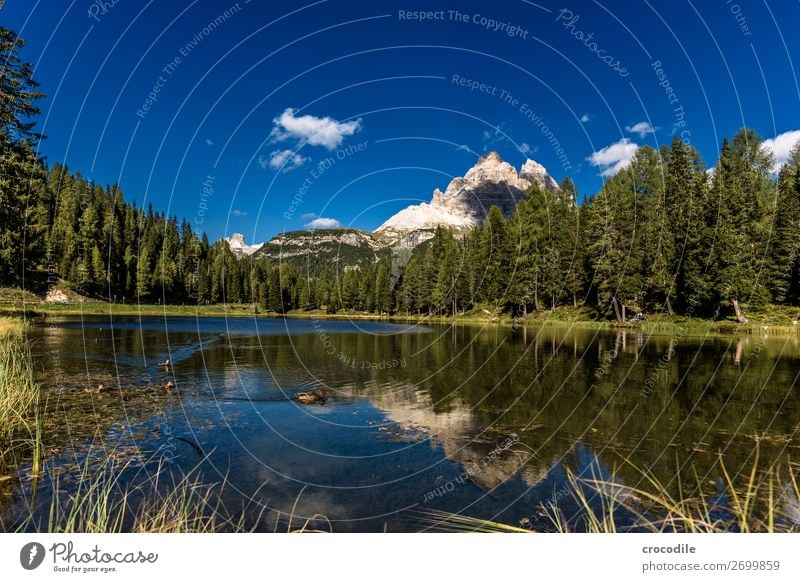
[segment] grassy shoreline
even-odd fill
[[[660,314],[643,321],[630,321],[624,324],[609,320],[598,320],[591,309],[574,308],[535,312],[523,320],[481,308],[458,316],[416,315],[395,314],[385,315],[363,312],[348,312],[328,313],[324,310],[293,311],[283,314],[264,312],[250,304],[218,304],[205,306],[187,305],[117,304],[94,302],[59,304],[40,302],[0,301],[0,315],[35,317],[66,316],[136,316],[233,317],[284,318],[371,321],[516,327],[525,326],[531,328],[543,327],[584,329],[600,331],[626,330],[655,335],[703,336],[710,335],[757,335],[773,337],[800,337],[800,326],[797,319],[800,310],[773,306],[766,310],[751,313],[749,324],[739,324],[733,318],[717,320]]]

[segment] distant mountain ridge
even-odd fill
[[[319,229],[287,232],[275,236],[260,249],[257,256],[264,256],[276,263],[290,263],[308,272],[316,272],[326,267],[336,266],[343,270],[377,262],[381,257],[389,255],[389,249],[385,243],[370,233],[356,229],[343,228],[341,229]]]
[[[558,185],[541,164],[529,159],[522,166],[519,171],[494,151],[483,155],[463,177],[453,178],[443,193],[438,188],[433,191],[431,201],[409,206],[388,219],[372,233],[350,228],[292,231],[279,234],[266,243],[257,245],[247,245],[241,235],[235,234],[227,241],[237,258],[251,255],[264,256],[275,262],[286,262],[315,271],[327,265],[335,265],[344,269],[375,262],[381,257],[393,253],[408,256],[410,249],[430,239],[438,226],[445,226],[459,232],[467,231],[484,222],[491,206],[498,206],[506,217],[511,217],[519,200],[524,198],[528,189],[534,184],[554,192],[559,190]]]

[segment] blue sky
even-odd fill
[[[714,165],[721,140],[745,125],[755,128],[782,157],[799,134],[800,89],[794,63],[799,55],[800,2],[696,1],[504,2],[289,2],[216,0],[212,2],[8,0],[0,19],[27,39],[24,57],[35,64],[35,75],[48,96],[41,104],[40,128],[48,137],[41,149],[51,162],[59,161],[101,183],[120,182],[127,198],[190,220],[213,240],[236,231],[255,241],[309,224],[353,226],[371,231],[405,205],[429,200],[433,189],[464,173],[483,152],[494,149],[518,168],[529,157],[543,164],[558,181],[569,174],[584,195],[591,195],[643,144],[669,143],[675,133],[698,148],[708,165]]]

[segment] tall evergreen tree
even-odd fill
[[[28,232],[27,220],[35,217],[42,196],[45,177],[36,149],[40,136],[33,131],[34,123],[31,119],[39,112],[35,102],[44,95],[37,90],[38,85],[33,78],[33,68],[31,64],[23,61],[19,53],[26,42],[13,31],[5,27],[0,27],[0,278],[7,280],[21,280],[25,267],[38,266],[37,262],[42,259],[43,249],[31,238],[42,234],[35,226]],[[23,264],[30,251],[35,253],[28,265]]]
[[[766,280],[773,303],[792,303],[796,304],[800,294],[798,271],[798,255],[800,248],[800,143],[792,151],[789,162],[780,169],[777,182],[775,211],[772,220],[770,247],[767,265]]]
[[[741,306],[742,301],[762,304],[768,296],[760,270],[764,267],[768,245],[768,224],[764,219],[769,215],[766,211],[774,199],[771,190],[770,173],[774,163],[772,155],[761,147],[761,140],[752,130],[744,129],[738,132],[730,143],[726,140],[723,144],[712,190],[714,202],[719,208],[715,249],[716,267],[714,289],[718,301],[729,301],[740,323],[748,323]]]

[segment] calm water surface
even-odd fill
[[[154,459],[162,457],[173,472],[188,471],[207,455],[197,472],[205,483],[227,480],[225,492],[228,507],[240,507],[265,530],[285,530],[294,505],[294,526],[318,513],[311,525],[336,531],[416,531],[427,528],[426,511],[443,510],[548,530],[537,508],[549,499],[558,499],[567,516],[576,509],[564,487],[567,473],[607,478],[611,472],[628,485],[639,485],[642,475],[630,465],[649,470],[672,491],[702,484],[708,494],[722,493],[720,454],[730,472],[750,471],[758,441],[762,465],[780,464],[798,456],[800,346],[796,339],[674,337],[586,330],[486,328],[289,319],[99,318],[44,319],[33,329],[34,357],[50,410],[47,430],[48,478],[38,485],[40,500],[47,500],[49,482],[57,477],[65,488],[76,485],[82,468],[112,457],[147,472]],[[332,396],[325,405],[299,405],[293,398],[299,392],[325,387]],[[0,499],[7,517],[19,510],[20,496],[2,489]],[[84,394],[83,387],[101,382],[116,389],[101,396]],[[171,378],[178,387],[170,392],[159,387]],[[167,358],[173,363],[169,370],[156,365]]]

